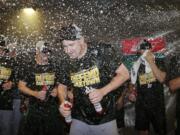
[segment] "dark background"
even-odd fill
[[[120,39],[133,37],[136,36],[147,36],[158,33],[170,31],[177,31],[180,27],[180,0],[83,0],[20,0],[0,0],[0,33],[11,35],[14,35],[19,37],[34,38],[38,36],[47,35],[51,33],[51,31],[59,29],[62,25],[72,23],[72,22],[83,28],[83,31],[90,39],[101,40],[109,42],[114,42]],[[19,11],[25,7],[33,7],[36,11],[40,12],[41,16],[39,20],[40,26],[36,27],[29,28],[24,24],[18,24],[21,26],[17,26],[17,22],[21,19],[17,18]]]

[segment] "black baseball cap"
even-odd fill
[[[141,42],[138,48],[138,50],[145,50],[152,49],[152,45],[151,44],[148,40],[144,39],[142,42],[142,44]]]
[[[51,53],[51,51],[49,47],[48,48],[48,43],[44,41],[38,41],[36,44],[36,50],[38,50],[43,53]]]
[[[69,26],[63,27],[59,30],[59,39],[60,41],[67,40],[77,40],[81,38],[82,36],[81,29],[74,24],[70,24]]]

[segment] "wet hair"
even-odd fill
[[[145,39],[143,41],[139,46],[138,50],[145,50],[152,49],[152,46],[150,42]]]
[[[3,47],[5,46],[5,41],[0,41],[0,46]]]
[[[3,36],[5,35],[0,35],[0,46],[2,50],[6,53],[9,53],[10,51],[7,47],[8,43],[7,45],[7,37]]]
[[[63,40],[77,40],[81,38],[82,37],[81,34],[81,29],[76,26],[75,24],[72,24],[66,27],[62,27],[59,31],[59,37],[58,37],[61,43]]]
[[[9,53],[10,51],[10,50],[6,48],[2,50],[6,53]]]
[[[1,35],[0,36],[0,47],[5,47],[6,45],[6,43],[5,36]]]

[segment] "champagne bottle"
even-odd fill
[[[97,113],[101,114],[103,111],[103,110],[102,106],[100,102],[95,103],[93,104],[95,109]],[[85,89],[86,94],[88,94],[93,91],[94,91],[94,88],[90,87],[86,87],[86,91]]]

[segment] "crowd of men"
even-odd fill
[[[149,135],[150,124],[158,135],[166,135],[166,120],[164,94],[164,85],[167,85],[171,91],[177,93],[177,109],[176,135],[180,135],[180,95],[178,89],[180,89],[180,62],[179,55],[174,55],[171,59],[170,64],[166,65],[163,58],[156,58],[152,51],[152,45],[146,40],[142,41],[137,48],[138,59],[134,61],[127,61],[113,45],[97,42],[87,42],[82,33],[81,29],[74,24],[63,27],[58,31],[58,40],[66,56],[65,58],[51,57],[53,54],[51,49],[45,41],[37,41],[35,51],[30,59],[20,56],[16,56],[14,49],[9,49],[6,36],[0,36],[0,135],[64,135],[68,132],[71,135],[119,135],[117,121],[119,116],[117,109],[124,109],[118,103],[123,103],[125,95],[130,92],[126,88],[133,89],[128,86],[132,86],[137,90],[131,92],[129,99],[135,103],[135,128],[139,133],[139,135]],[[132,66],[127,65],[131,62]],[[129,85],[125,85],[127,81]],[[67,131],[67,126],[70,129]]]

